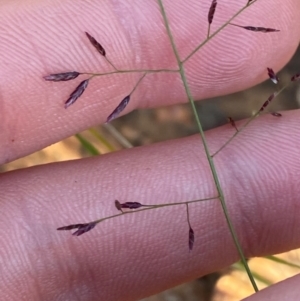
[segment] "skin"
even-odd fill
[[[141,202],[147,204],[178,202],[214,196],[216,192],[199,136],[186,138],[118,152],[95,158],[52,164],[0,174],[1,207],[0,232],[0,300],[135,300],[225,267],[236,261],[238,257],[218,201],[205,202],[190,206],[191,221],[196,237],[193,252],[188,252],[185,207],[176,207],[129,215],[103,223],[79,238],[71,236],[69,232],[57,232],[55,228],[72,223],[85,222],[116,213],[113,200]],[[176,64],[156,1],[138,1],[134,3],[114,1],[27,0],[21,1],[2,0],[0,4],[0,30],[1,34],[0,55],[0,142],[0,162],[5,163],[24,156],[96,124],[102,123],[124,96],[132,89],[139,75],[111,76],[92,81],[85,93],[74,105],[65,110],[62,105],[76,86],[76,81],[65,83],[45,83],[41,77],[51,73],[75,70],[82,71],[110,70],[107,64],[87,41],[84,31],[91,33],[103,44],[111,60],[120,68],[175,68]],[[299,211],[300,130],[299,111],[289,111],[281,119],[266,115],[259,118],[240,136],[216,157],[216,165],[231,217],[246,255],[250,257],[285,251],[299,247],[300,220],[295,212]],[[299,42],[300,22],[298,15],[300,4],[298,0],[266,0],[257,2],[236,20],[238,24],[279,28],[281,32],[268,34],[250,33],[238,28],[229,27],[191,59],[185,66],[192,93],[198,99],[229,93],[246,88],[266,79],[266,68],[271,67],[276,71],[283,67],[293,54]],[[164,0],[180,56],[185,57],[206,35],[208,2],[191,0],[189,8],[183,0]],[[149,75],[136,91],[125,113],[137,108],[154,107],[184,102],[186,98],[178,74]],[[251,296],[248,300],[295,300],[300,292],[298,276]],[[219,2],[212,29],[219,26],[240,8],[240,0]],[[210,151],[214,152],[231,136],[232,128],[226,126],[207,132]]]

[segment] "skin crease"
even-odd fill
[[[113,200],[149,203],[178,202],[214,196],[216,192],[199,137],[197,136],[118,152],[100,157],[48,165],[0,174],[1,207],[0,232],[0,300],[136,300],[229,265],[238,259],[218,200],[190,206],[191,220],[196,237],[193,252],[188,252],[185,208],[179,207],[128,215],[99,225],[92,231],[78,238],[71,236],[69,232],[56,232],[55,228],[72,223],[85,222],[116,213]],[[105,77],[94,81],[76,104],[65,110],[63,104],[78,82],[50,83],[42,81],[43,75],[71,70],[87,71],[109,70],[109,67],[87,42],[83,32],[88,31],[102,43],[113,62],[120,68],[175,68],[175,63],[156,1],[136,1],[121,4],[117,1],[82,1],[29,1],[2,1],[0,27],[0,97],[1,129],[0,161],[4,163],[23,156],[105,120],[112,110],[137,81],[137,75]],[[259,118],[231,144],[216,157],[217,169],[234,225],[247,256],[257,256],[289,250],[300,246],[298,210],[300,137],[299,111],[291,111],[278,118],[268,115]],[[299,43],[300,21],[297,17],[300,7],[299,0],[280,1],[266,0],[257,2],[238,18],[238,24],[279,28],[281,33],[271,34],[249,33],[237,28],[229,27],[207,45],[185,65],[192,92],[196,99],[225,94],[251,86],[266,78],[266,67],[272,67],[276,72],[288,61]],[[206,36],[208,3],[204,4],[192,0],[189,7],[183,1],[164,0],[180,56],[184,57]],[[135,108],[153,107],[187,101],[178,75],[150,75],[136,91],[125,113]],[[294,300],[300,289],[296,278],[274,286],[250,298],[250,300]],[[240,8],[240,0],[219,2],[213,27],[221,24]],[[226,126],[207,132],[210,150],[214,152],[231,136],[233,128]]]

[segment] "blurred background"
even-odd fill
[[[165,107],[135,111],[114,121],[110,124],[92,128],[28,156],[7,164],[0,166],[0,172],[5,172],[11,170],[42,164],[60,161],[76,159],[103,154],[121,149],[150,144],[160,141],[188,136],[197,133],[197,130],[189,104],[183,104],[170,107]],[[247,276],[243,271],[243,267],[239,262],[224,270],[200,278],[190,283],[187,283],[152,297],[144,299],[142,301],[194,301],[199,300],[230,301],[239,300],[253,293],[253,289],[249,283]],[[197,103],[197,109],[205,130],[210,129],[228,123],[229,116],[235,120],[245,119],[255,113],[275,89],[274,84],[269,80],[251,89],[234,94],[202,101]],[[299,249],[273,257],[251,259],[249,263],[260,289],[296,274],[300,272],[300,254]],[[285,91],[276,98],[269,108],[270,111],[281,111],[299,108],[300,100],[300,85],[292,84]],[[291,76],[300,71],[300,48],[287,66],[279,72],[280,81],[284,83],[289,82]]]

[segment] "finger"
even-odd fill
[[[297,300],[299,297],[300,290],[299,288],[299,284],[300,276],[298,275],[271,286],[248,298],[244,299],[246,301],[261,301],[266,300],[270,301],[285,300]]]
[[[136,300],[227,266],[239,259],[229,232],[219,201],[215,200],[189,205],[191,224],[196,236],[193,252],[188,251],[188,228],[186,210],[184,205],[126,215],[100,224],[90,232],[78,237],[71,236],[70,232],[57,232],[55,228],[74,223],[83,223],[118,213],[113,200],[140,202],[144,204],[155,204],[187,201],[216,196],[216,191],[199,136],[187,138],[118,152],[95,158],[42,166],[8,173],[1,176],[0,187],[2,194],[1,200],[0,241],[1,245],[0,254],[5,267],[2,272],[3,279],[0,283],[0,296],[7,300],[20,300],[20,296],[29,300],[56,300],[58,295],[64,300]],[[300,138],[299,111],[291,111],[279,119],[270,115],[258,119],[216,157],[216,165],[232,221],[247,257],[278,253],[299,247],[300,220],[296,214],[299,202]],[[215,152],[235,130],[229,125],[207,133],[210,151]]]
[[[65,110],[64,103],[82,79],[77,79],[71,82],[53,83],[45,82],[42,77],[51,73],[63,72],[76,70],[82,72],[104,72],[112,69],[88,41],[84,33],[88,31],[105,47],[108,57],[119,69],[148,68],[176,68],[177,64],[162,19],[157,2],[136,2],[131,5],[114,4],[110,1],[96,1],[80,3],[69,0],[61,2],[41,1],[16,3],[8,0],[1,7],[1,27],[0,63],[1,103],[0,162],[7,162],[35,151],[91,126],[103,122],[116,106],[132,89],[141,75],[135,74],[110,76],[93,79],[78,102]],[[298,45],[300,28],[298,14],[300,3],[296,0],[281,1],[267,0],[257,2],[235,20],[241,24],[279,28],[281,32],[268,34],[254,33],[232,26],[225,29],[187,62],[185,67],[189,85],[195,99],[225,94],[246,88],[266,79],[266,68],[271,67],[277,71],[288,61]],[[181,57],[185,57],[206,37],[209,2],[190,1],[188,5],[183,1],[164,1],[174,38]],[[163,73],[147,75],[132,97],[126,112],[136,108],[173,104],[187,100],[179,74],[168,74]],[[219,4],[211,30],[216,30],[241,7],[240,1],[232,0]]]

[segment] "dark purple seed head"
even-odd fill
[[[238,130],[235,123],[234,119],[232,117],[228,117],[228,121],[231,125],[233,127],[238,131]]]
[[[73,235],[78,236],[79,236],[89,231],[95,227],[97,223],[98,222],[93,222],[89,223],[79,224],[74,224],[57,228],[57,230],[71,230],[76,229],[78,230],[74,232]]]
[[[87,87],[89,82],[89,79],[82,81],[72,93],[68,99],[65,103],[65,108],[67,108],[75,102],[83,93]]]
[[[80,75],[80,73],[76,71],[72,71],[74,72],[68,72],[55,74],[51,74],[43,77],[46,81],[56,81],[54,82],[63,81],[67,81],[72,80],[76,78]]]
[[[190,226],[189,231],[189,249],[190,251],[193,249],[194,241],[195,236],[194,238],[194,232],[192,228]]]
[[[137,209],[144,206],[144,205],[140,204],[142,203],[136,202],[129,202],[121,203],[117,200],[115,200],[115,205],[118,210],[122,211],[122,209]]]
[[[264,103],[260,109],[259,112],[262,112],[271,102],[275,97],[276,96],[276,92],[272,93]]]
[[[102,56],[105,56],[106,55],[106,51],[105,50],[99,42],[87,32],[85,32],[85,33],[88,38],[90,42]]]
[[[278,32],[281,31],[276,29],[270,28],[261,27],[249,26],[243,26],[232,23],[228,23],[231,25],[238,27],[243,28],[250,31],[257,32],[267,33],[272,32]]]
[[[279,82],[279,78],[278,78],[273,70],[274,69],[268,68],[267,69],[269,78],[271,79],[274,84],[277,84]]]
[[[233,126],[235,126],[235,122],[232,117],[228,117],[228,122]]]
[[[291,81],[296,81],[300,80],[300,73],[298,73],[296,74],[291,77]]]
[[[143,206],[141,203],[137,202],[127,202],[120,204],[121,206],[121,208],[133,209],[137,209]]]
[[[208,23],[211,24],[213,20],[217,4],[217,1],[215,0],[213,0],[210,7],[208,15]]]
[[[117,118],[121,112],[125,109],[128,104],[130,100],[130,95],[129,95],[125,97],[115,109],[108,117],[106,122],[108,123],[109,122]]]
[[[57,228],[57,230],[71,230],[79,228],[85,225],[86,224],[72,224],[70,225]]]
[[[87,223],[80,226],[77,231],[72,234],[72,235],[77,236],[79,236],[91,230],[95,227],[97,223],[93,222],[89,223]]]
[[[116,206],[117,210],[122,211],[122,207],[121,203],[117,200],[115,200],[115,208]]]
[[[277,117],[282,117],[282,114],[277,112],[272,112],[271,115]]]
[[[260,31],[265,33],[274,32],[278,32],[281,30],[270,28],[266,28],[258,27],[262,29]]]
[[[261,27],[247,26],[240,26],[243,28],[250,31],[259,32],[265,33],[274,32],[278,32],[281,31],[276,29],[270,28]]]

